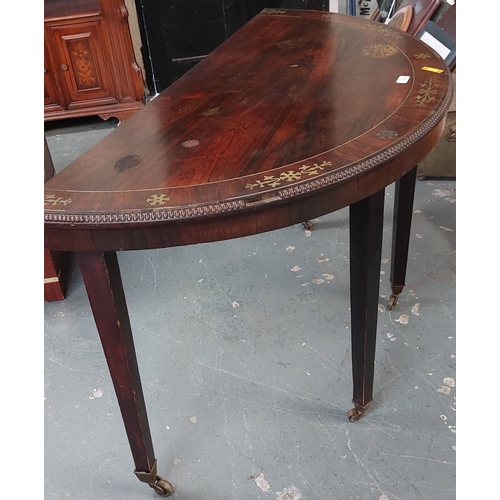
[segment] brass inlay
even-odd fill
[[[382,34],[389,37],[393,37],[398,39],[402,39],[403,35],[392,29],[388,28],[384,26],[381,26],[369,24],[369,28]]]
[[[423,70],[439,74],[443,72],[444,70],[432,67],[431,67],[426,66],[422,67],[422,71]]]
[[[51,205],[56,206],[54,205],[61,204],[66,205],[72,202],[72,198],[65,199],[58,197],[54,194],[50,195],[45,195],[44,204],[45,205]]]
[[[373,44],[366,47],[362,50],[363,55],[367,56],[371,56],[373,58],[385,58],[393,55],[397,53],[398,49],[392,45],[388,44]]]
[[[392,130],[382,130],[378,132],[377,131],[376,135],[378,138],[383,139],[390,139],[398,137],[398,133]]]
[[[427,53],[417,53],[416,55],[415,53],[415,58],[418,59],[429,59],[431,56],[431,54]]]
[[[432,77],[427,79],[424,83],[420,84],[421,90],[420,88],[419,94],[415,98],[417,101],[416,106],[422,107],[429,102],[436,100],[435,95],[437,91],[438,86]]]
[[[200,115],[203,116],[208,117],[216,115],[220,110],[220,108],[218,107],[215,107],[204,110]]]
[[[334,19],[334,14],[325,14],[321,15],[322,20],[323,19],[332,20]]]
[[[146,200],[148,204],[153,205],[163,205],[170,200],[169,196],[165,194],[161,194],[159,195],[155,194],[151,196]]]
[[[59,278],[57,277],[52,277],[48,278],[44,278],[44,284],[59,282]]]
[[[285,14],[286,12],[285,10],[281,10],[275,9],[267,8],[263,10],[262,13],[267,14]]]
[[[302,177],[318,175],[320,171],[324,169],[325,166],[330,166],[333,164],[329,161],[324,161],[320,164],[306,165],[301,166],[298,170],[290,170],[286,172],[282,172],[279,176],[269,175],[265,175],[262,180],[257,180],[254,184],[248,183],[245,187],[250,190],[256,187],[263,188],[268,186],[273,188],[279,186],[284,182],[290,182],[301,179]]]

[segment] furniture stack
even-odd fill
[[[441,46],[444,52],[440,53],[452,71],[455,85],[456,79],[456,62],[455,53],[456,31],[456,2],[452,0],[401,0],[394,14],[386,23],[391,26],[402,30],[424,41],[436,41],[435,47]],[[456,178],[456,95],[454,94],[453,101],[447,116],[445,130],[437,146],[420,163],[418,167],[418,179],[423,180],[429,178]],[[381,20],[379,12],[373,20]]]

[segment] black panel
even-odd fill
[[[152,94],[159,93],[227,39],[247,22],[265,8],[288,8],[318,10],[327,10],[329,0],[136,0],[136,5],[143,47],[142,52],[146,73],[146,82]]]
[[[188,59],[173,60],[171,66],[172,82],[176,80],[198,63],[203,57]]]
[[[165,24],[164,17],[166,11],[165,7],[167,2],[162,2],[159,0],[136,0],[136,7],[141,35],[142,45],[141,50],[146,73],[146,82],[149,89],[152,94],[158,93],[165,89],[173,80],[171,69],[171,63],[172,57],[169,43],[164,28]]]
[[[165,34],[171,45],[173,59],[201,56],[208,54],[226,39],[225,32],[224,13],[223,2],[219,1],[193,0],[189,1],[183,0],[172,0],[163,3],[169,4],[164,26]]]
[[[226,39],[228,38],[245,24],[252,17],[248,17],[246,4],[247,2],[239,0],[224,0],[223,2],[225,21],[225,29]]]

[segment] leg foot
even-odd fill
[[[357,421],[362,417],[363,417],[366,412],[371,404],[371,400],[369,403],[364,406],[362,406],[355,404],[355,407],[347,412],[347,416],[349,420],[349,421],[353,422]]]
[[[392,294],[388,302],[388,308],[389,310],[393,310],[394,309],[396,305],[398,300],[399,294]]]
[[[172,484],[161,477],[157,475],[152,483],[149,483],[149,486],[154,489],[157,494],[164,497],[168,497],[172,495],[174,491]]]
[[[157,461],[155,460],[152,467],[150,471],[146,472],[138,471],[134,471],[135,474],[140,481],[148,484],[157,493],[161,496],[167,497],[172,495],[174,491],[172,484],[157,474]]]
[[[304,221],[306,222],[302,222],[303,227],[307,230],[311,230],[313,227],[313,223],[310,221]]]

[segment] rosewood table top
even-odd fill
[[[311,11],[266,9],[142,109],[45,185],[45,246],[50,249],[80,251],[109,251],[163,247],[227,239],[279,228],[336,210],[368,196],[391,183],[413,168],[437,143],[452,96],[450,71],[440,57],[422,42],[390,26],[343,15]]]

